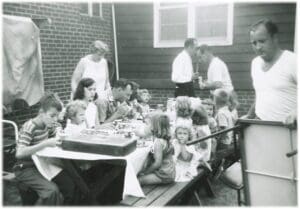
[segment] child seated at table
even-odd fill
[[[140,113],[144,116],[143,117],[150,112],[149,100],[151,99],[151,96],[148,90],[146,89],[141,89],[137,91],[137,100],[139,104],[139,109]]]
[[[86,103],[80,100],[74,100],[76,101],[71,101],[66,107],[65,113],[65,117],[67,121],[67,124],[65,129],[64,130],[67,135],[78,134],[82,131],[82,130],[87,128],[85,116],[85,112],[87,107]]]
[[[216,110],[216,114],[215,118],[217,123],[218,131],[219,131],[230,128],[234,126],[234,119],[231,112],[230,111],[228,106],[229,102],[229,93],[224,90],[220,89],[217,89],[214,93],[214,101]],[[232,131],[228,132],[220,135],[217,146],[217,150],[226,149],[228,149],[233,140],[233,135]]]
[[[189,97],[185,96],[180,96],[176,98],[175,111],[176,109],[176,122],[182,120],[188,120],[191,125],[192,123],[191,117],[192,111],[191,101]]]
[[[193,113],[192,117],[194,133],[195,135],[195,140],[199,139],[203,137],[207,136],[211,134],[208,124],[208,118],[207,113],[203,105],[198,105],[200,106],[197,106]],[[206,140],[198,143],[196,145],[196,149],[201,155],[201,160],[206,161],[208,161],[210,159],[211,153],[211,138],[210,138]]]
[[[68,173],[62,169],[58,167],[50,174],[47,176],[52,180],[47,180],[39,171],[31,158],[32,155],[47,147],[54,147],[61,144],[60,138],[54,138],[56,131],[55,123],[57,122],[58,115],[62,108],[62,103],[58,97],[58,96],[52,93],[46,93],[41,100],[41,106],[38,115],[34,118],[24,123],[19,133],[19,137],[16,143],[16,155],[17,161],[13,168],[17,181],[23,183],[36,192],[38,196],[38,199],[35,204],[38,205],[59,205],[63,204],[68,205],[74,205],[78,199],[75,183],[70,177]],[[62,193],[63,198],[62,200],[60,192]]]
[[[150,184],[161,184],[174,182],[175,176],[175,164],[173,159],[174,147],[170,141],[171,137],[170,132],[170,124],[168,116],[162,113],[156,113],[151,116],[150,123],[148,127],[154,139],[153,142],[153,146],[151,150],[150,154],[144,165],[144,167],[137,177],[141,185]]]
[[[187,146],[186,144],[187,142],[192,140],[193,139],[192,126],[188,123],[185,121],[180,121],[176,123],[173,143],[175,152],[174,153],[174,159],[176,166],[176,176],[175,181],[179,182],[184,181],[188,181],[192,179],[193,177],[197,175],[198,158],[199,156],[195,149],[195,145],[191,145]]]
[[[210,131],[212,134],[216,132],[217,132],[217,123],[214,117],[214,104],[212,100],[208,98],[203,100],[202,103],[207,113],[208,117],[208,123]],[[216,151],[217,144],[217,140],[213,137],[212,139],[211,137],[212,142],[212,146],[211,151],[212,156],[214,156]]]

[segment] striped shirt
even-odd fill
[[[42,128],[36,125],[38,124],[34,123],[33,119],[28,120],[30,121],[25,122],[21,129],[19,133],[19,138],[17,142],[17,146],[19,147],[24,146],[30,146],[35,145],[48,138],[54,137],[56,133],[56,129],[55,127],[50,129],[47,127]]]

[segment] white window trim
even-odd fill
[[[90,17],[98,17],[102,19],[104,19],[103,16],[103,8],[102,3],[99,3],[99,16],[93,16],[93,9],[92,4],[95,2],[87,2],[88,6],[88,14],[84,13],[84,14],[89,16]],[[97,3],[96,1],[95,3]]]
[[[233,43],[233,27],[234,7],[233,3],[228,3],[228,11],[227,28],[227,32],[228,32],[226,40],[222,39],[218,40],[217,38],[213,39],[214,38],[204,39],[198,39],[198,43],[201,44],[205,44],[213,46],[221,46],[232,45]],[[184,40],[180,41],[160,41],[159,38],[159,32],[160,34],[159,25],[159,11],[161,8],[159,4],[159,2],[155,2],[154,5],[153,9],[154,13],[154,28],[153,32],[154,42],[154,48],[164,48],[183,47],[184,45]],[[204,5],[200,3],[196,3],[196,4],[192,2],[187,4],[188,10],[188,29],[187,34],[188,38],[191,38],[195,37],[195,7],[200,5]],[[184,6],[163,6],[163,9],[172,8],[179,8]],[[213,2],[211,2],[207,3],[206,1],[205,5],[218,4],[219,3]]]

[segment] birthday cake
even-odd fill
[[[126,136],[124,134],[114,133],[108,131],[90,130],[83,130],[80,134],[76,135],[71,135],[67,136],[62,139],[62,148],[65,150],[81,152],[107,155],[118,156],[125,156],[129,154],[135,150],[137,141],[132,137],[130,135]]]

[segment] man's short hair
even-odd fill
[[[123,78],[119,78],[121,79],[115,81],[113,87],[114,88],[120,88],[125,89],[129,84],[133,90],[133,86],[132,82],[131,82],[128,80]]]
[[[184,48],[188,48],[191,47],[196,46],[196,39],[194,38],[190,38],[186,39],[186,40],[184,44]]]
[[[254,31],[261,25],[265,26],[266,29],[270,35],[272,37],[279,32],[278,27],[275,23],[268,19],[264,19],[260,20],[252,25],[250,31]]]
[[[210,47],[207,45],[205,44],[200,45],[198,48],[197,46],[197,50],[200,50],[201,53],[208,52],[212,52],[211,47]]]

